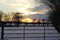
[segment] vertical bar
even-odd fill
[[[1,32],[1,39],[4,39],[4,23],[2,23]]]
[[[44,40],[45,40],[45,20],[43,18],[42,22],[43,21],[44,33]]]
[[[26,24],[24,25],[23,36],[23,40],[25,40],[25,28]]]
[[[45,40],[45,26],[44,28],[44,40]]]

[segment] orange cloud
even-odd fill
[[[32,8],[28,8],[27,11],[30,12],[34,9]]]

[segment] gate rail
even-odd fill
[[[1,28],[1,39],[4,39],[4,27],[10,27],[14,26],[15,27],[20,25],[21,24],[26,24],[22,26],[24,26],[24,40],[25,40],[25,26],[28,24],[33,24],[34,27],[34,24],[39,24],[40,27],[40,24],[42,24],[42,27],[44,27],[44,40],[45,40],[45,26],[43,25],[47,24],[48,27],[49,24],[53,24],[52,23],[28,23],[16,22],[0,22],[1,26],[0,24]],[[13,23],[16,24],[18,25],[12,25]],[[9,23],[9,25],[5,25],[8,24]]]

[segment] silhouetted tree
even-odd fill
[[[21,13],[19,13],[17,12],[14,16],[15,21],[19,22],[20,21],[22,17]]]
[[[4,12],[0,11],[0,22],[3,14],[3,13]]]
[[[53,11],[49,13],[49,18],[54,26],[55,26],[55,28],[60,34],[60,17],[59,19],[60,15],[60,0],[48,0],[50,1],[44,0],[44,2],[42,2],[49,6],[52,10]]]

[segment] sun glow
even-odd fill
[[[29,23],[34,21],[30,18],[25,18],[20,21],[22,22],[28,22]]]

